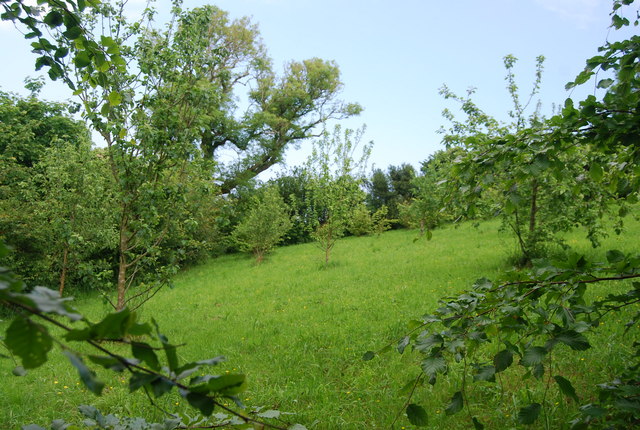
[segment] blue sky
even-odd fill
[[[441,147],[438,129],[447,122],[440,115],[445,107],[454,108],[440,97],[437,90],[444,84],[457,93],[464,93],[468,87],[477,87],[475,99],[484,110],[505,121],[511,104],[505,88],[503,57],[510,53],[520,59],[514,72],[524,94],[533,82],[535,57],[543,54],[546,58],[541,97],[544,112],[550,113],[553,104],[562,104],[569,95],[563,88],[582,68],[586,59],[596,54],[598,45],[623,36],[608,29],[611,0],[459,0],[454,2],[429,0],[397,0],[393,2],[378,0],[220,0],[212,3],[229,12],[231,17],[251,16],[259,26],[265,44],[278,70],[287,61],[316,57],[335,60],[341,68],[344,85],[342,99],[360,103],[365,109],[362,115],[345,125],[353,128],[367,124],[365,139],[375,141],[370,163],[382,168],[407,162],[416,165]],[[0,90],[23,93],[23,78],[36,75],[29,47],[13,27],[3,23],[0,27],[0,57],[4,63],[0,81]],[[48,85],[43,92],[45,99],[62,100],[72,96],[60,85]],[[290,165],[301,164],[308,153],[303,148],[289,152],[287,159]],[[587,85],[570,95],[575,101],[593,92],[593,85]],[[207,2],[185,0],[184,7],[194,7]],[[156,3],[165,9],[169,0],[161,0]],[[129,0],[133,6],[145,4],[140,0]]]

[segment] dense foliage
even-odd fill
[[[336,100],[341,84],[336,64],[316,58],[287,64],[282,76],[275,75],[256,27],[246,18],[234,21],[213,5],[185,11],[175,1],[169,26],[162,31],[151,26],[154,9],[146,8],[139,23],[125,20],[126,1],[42,1],[44,11],[21,0],[1,2],[4,19],[20,24],[33,41],[37,69],[46,67],[51,79],[62,79],[80,100],[80,107],[37,100],[39,81],[29,81],[30,98],[0,93],[0,237],[17,251],[8,262],[27,281],[57,285],[59,294],[38,286],[29,291],[7,268],[0,271],[0,301],[18,310],[2,343],[21,363],[15,374],[43,365],[54,343],[59,343],[88,390],[100,395],[104,385],[86,363],[129,374],[129,387],[159,398],[174,388],[206,418],[218,407],[228,414],[187,423],[172,417],[158,428],[260,424],[259,420],[222,404],[223,397],[242,405],[236,395],[244,389],[244,375],[192,375],[221,361],[221,357],[180,365],[175,346],[152,325],[138,323],[133,310],[167,283],[181,265],[233,246],[254,253],[258,261],[284,238],[291,243],[315,240],[323,251],[325,267],[338,240],[346,234],[363,235],[382,231],[399,222],[418,229],[429,238],[439,224],[460,219],[499,216],[518,243],[517,265],[529,270],[509,272],[498,282],[480,278],[465,294],[441,299],[439,308],[410,323],[410,330],[395,346],[401,355],[410,348],[420,360],[419,375],[405,387],[407,419],[415,426],[428,426],[428,411],[412,400],[417,388],[446,380],[455,387],[445,412],[449,416],[465,410],[473,427],[483,429],[481,410],[472,408],[474,394],[501,396],[517,378],[545,387],[537,398],[516,394],[519,423],[552,425],[547,416],[551,386],[580,406],[570,418],[572,428],[637,426],[640,422],[640,352],[636,326],[640,313],[633,313],[625,329],[633,351],[619,377],[600,385],[600,399],[587,403],[568,371],[573,353],[591,348],[590,337],[621,312],[640,302],[640,256],[609,249],[603,262],[565,250],[554,257],[550,246],[563,243],[559,234],[582,226],[595,247],[600,243],[603,218],[612,214],[619,234],[629,206],[637,203],[640,186],[640,118],[640,37],[605,44],[569,88],[595,78],[603,96],[590,96],[577,104],[568,98],[558,114],[550,118],[525,113],[542,83],[542,56],[528,101],[522,103],[513,71],[516,58],[505,56],[507,89],[514,103],[508,124],[486,115],[472,100],[473,91],[462,97],[443,86],[443,97],[458,103],[466,119],[459,121],[448,111],[444,112],[451,125],[443,138],[447,148],[423,163],[420,173],[407,164],[374,171],[364,190],[364,170],[371,145],[364,145],[362,157],[355,157],[364,130],[317,131],[329,120],[356,115],[361,107]],[[116,301],[106,297],[116,311],[94,324],[72,309],[61,296],[71,287],[116,289]],[[287,146],[318,136],[307,165],[263,185],[254,177],[280,161]],[[622,13],[633,0],[614,0],[612,27],[619,28],[632,24]],[[92,150],[88,129],[71,115],[78,109],[107,147]],[[104,346],[105,340],[129,345],[132,358],[121,357]],[[249,85],[247,112],[239,115],[235,90]],[[82,410],[97,426],[109,419],[92,407]],[[612,284],[621,292],[598,296],[590,292]],[[225,165],[220,155],[230,150],[239,156]],[[75,341],[92,347],[96,354],[81,352]],[[54,325],[65,334],[56,337],[45,324]],[[471,392],[473,384],[490,389]],[[257,417],[277,417],[274,410]]]
[[[49,103],[38,100],[35,94],[25,99],[11,94],[0,93],[0,112],[3,143],[0,148],[0,237],[15,249],[8,263],[26,280],[41,285],[58,285],[61,295],[68,283],[82,289],[99,287],[110,280],[113,268],[111,262],[117,238],[113,215],[109,208],[113,201],[113,187],[103,152],[91,150],[88,131],[82,122],[72,119],[69,110],[73,107],[60,103]]]
[[[262,188],[260,195],[252,197],[249,208],[242,220],[233,232],[234,239],[242,250],[254,253],[257,263],[261,263],[265,255],[278,244],[289,229],[291,225],[288,209],[275,187]]]
[[[638,303],[640,258],[637,254],[611,250],[606,253],[606,261],[594,261],[584,256],[569,252],[562,258],[535,259],[544,254],[538,246],[546,241],[546,235],[580,224],[587,226],[593,242],[599,219],[610,206],[625,214],[626,205],[638,200],[637,169],[639,152],[637,142],[640,53],[636,36],[626,41],[610,43],[600,49],[602,54],[587,61],[587,67],[570,86],[586,82],[598,69],[614,71],[614,77],[598,80],[597,87],[607,90],[600,101],[592,95],[575,107],[569,98],[561,113],[546,121],[534,116],[531,123],[525,124],[511,71],[513,58],[506,57],[509,87],[514,100],[514,125],[503,127],[476,107],[469,99],[460,99],[445,89],[445,96],[458,99],[469,118],[465,123],[453,123],[457,134],[450,138],[461,141],[463,151],[457,162],[452,179],[465,183],[462,195],[477,199],[485,189],[497,186],[493,201],[499,204],[498,211],[515,233],[525,260],[534,266],[529,272],[515,272],[501,282],[479,279],[470,290],[456,297],[441,299],[439,308],[410,323],[411,332],[397,343],[397,350],[402,354],[409,346],[420,355],[420,374],[408,387],[407,417],[412,424],[426,427],[429,415],[420,405],[410,402],[415,390],[425,383],[435,385],[452,371],[456,388],[446,409],[447,416],[466,410],[471,425],[478,429],[484,428],[480,410],[473,408],[469,385],[497,385],[499,394],[509,389],[504,381],[519,377],[531,384],[533,379],[545,387],[539,398],[527,398],[529,404],[519,408],[518,422],[530,425],[540,420],[545,428],[551,427],[546,410],[551,407],[547,394],[553,385],[565,396],[579,404],[585,400],[570,379],[571,360],[576,360],[576,353],[591,348],[589,337],[606,323],[620,323],[620,313]],[[612,381],[601,381],[599,401],[583,404],[571,419],[571,428],[629,428],[637,426],[640,421],[637,391],[640,367],[637,334],[638,313],[633,311],[624,331],[633,350],[619,377]],[[613,14],[613,27],[628,25],[630,21],[618,14],[620,7],[633,1],[615,1]],[[612,281],[619,284],[619,293],[591,293],[592,288],[605,292]],[[369,352],[364,359],[371,359],[376,354]]]

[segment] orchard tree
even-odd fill
[[[42,284],[58,284],[61,295],[69,279],[74,286],[94,288],[104,286],[112,273],[112,267],[107,260],[112,254],[116,246],[113,212],[109,209],[112,203],[113,189],[104,153],[91,150],[88,130],[83,123],[72,118],[73,106],[41,101],[36,98],[38,81],[28,81],[33,93],[28,98],[2,93],[0,108],[2,134],[0,152],[0,213],[0,236],[17,251],[11,257],[11,264],[26,281]]]
[[[315,142],[312,154],[307,162],[307,169],[310,175],[309,188],[309,193],[315,215],[313,222],[315,227],[312,236],[323,251],[325,266],[329,261],[331,252],[337,241],[343,236],[353,214],[354,209],[364,202],[364,193],[361,188],[364,178],[364,171],[373,143],[372,141],[362,147],[362,154],[358,159],[354,158],[364,133],[364,127],[356,131],[349,129],[342,130],[340,126],[336,125],[332,134],[325,132],[323,138]]]
[[[306,243],[312,241],[311,234],[314,225],[313,221],[315,216],[312,205],[309,186],[310,176],[306,169],[300,166],[283,173],[279,176],[271,181],[277,188],[286,205],[290,208],[292,224],[283,241],[286,244]]]
[[[397,223],[400,218],[400,207],[406,205],[414,195],[414,186],[413,181],[416,175],[414,167],[409,164],[404,163],[399,166],[388,165],[386,173],[380,169],[374,169],[370,180],[366,181],[366,187],[368,191],[367,202],[373,212],[380,209],[385,205],[388,219],[391,224]]]
[[[43,256],[50,271],[58,274],[58,292],[62,296],[69,278],[76,284],[86,284],[90,282],[103,289],[112,275],[112,267],[103,257],[111,255],[116,248],[117,236],[114,224],[113,214],[109,209],[113,203],[113,184],[109,175],[108,166],[101,151],[92,151],[86,142],[83,147],[76,143],[48,149],[42,158],[34,167],[35,172],[31,179],[31,188],[35,190],[34,199],[31,203],[34,207],[32,222],[36,222],[47,246]]]
[[[601,428],[636,428],[640,420],[640,399],[637,395],[640,381],[640,352],[637,340],[639,315],[637,306],[640,289],[640,256],[636,250],[628,253],[613,249],[606,252],[604,261],[572,252],[560,257],[534,260],[532,270],[507,273],[501,281],[493,282],[485,278],[478,279],[469,289],[456,297],[442,298],[437,309],[410,323],[411,331],[398,340],[397,349],[401,354],[411,349],[420,357],[420,373],[407,386],[406,416],[413,425],[428,425],[428,411],[412,400],[414,392],[425,384],[436,385],[442,380],[454,383],[449,403],[443,407],[447,416],[463,412],[468,418],[467,425],[481,430],[488,424],[505,427],[505,419],[492,423],[483,422],[490,393],[496,393],[495,400],[504,407],[515,405],[513,424],[527,425],[538,424],[546,428],[567,427],[574,429]],[[613,72],[609,77],[600,75],[596,85],[606,91],[600,100],[590,96],[576,105],[568,98],[561,113],[548,120],[546,129],[520,130],[504,142],[514,152],[523,151],[521,138],[537,136],[532,145],[539,150],[546,145],[547,162],[521,157],[522,169],[543,178],[549,175],[560,179],[575,172],[560,162],[575,160],[573,151],[587,154],[586,164],[580,163],[582,174],[601,188],[602,199],[595,202],[605,211],[608,205],[624,209],[626,204],[638,202],[638,164],[640,153],[637,137],[640,125],[638,110],[640,98],[640,37],[633,36],[626,40],[609,43],[600,48],[600,55],[587,60],[586,68],[569,87],[585,83],[599,71]],[[620,340],[630,347],[624,351],[624,362],[617,375],[588,390],[583,382],[576,384],[579,353],[592,348],[593,338],[603,326],[614,326]],[[613,26],[617,28],[631,24],[620,9],[634,1],[615,0],[612,14]],[[575,412],[553,419],[554,399],[575,402]],[[514,383],[519,377],[527,387],[526,395]],[[596,363],[586,361],[584,371],[592,373]],[[368,352],[364,359],[372,359],[376,353]],[[481,164],[485,159],[478,154],[475,159]],[[605,335],[610,340],[612,331],[608,328]]]
[[[412,191],[413,195],[409,201],[400,205],[399,210],[399,216],[402,223],[412,228],[419,228],[421,236],[426,234],[430,240],[433,230],[442,222],[452,222],[463,218],[462,211],[450,203],[445,205],[446,192],[447,188],[445,184],[450,174],[450,170],[455,161],[464,151],[459,148],[454,147],[447,150],[438,151],[422,164],[419,175],[412,180]],[[442,209],[446,206],[446,210]]]
[[[259,195],[252,198],[250,204],[249,209],[233,233],[233,237],[241,250],[253,253],[258,264],[263,261],[265,254],[269,253],[283,238],[291,225],[289,210],[275,186],[268,186],[261,189]]]
[[[447,181],[450,191],[450,202],[457,206],[466,205],[466,215],[472,218],[489,214],[498,214],[502,219],[504,227],[512,231],[516,238],[519,250],[518,264],[525,265],[545,253],[547,245],[554,242],[562,244],[556,233],[567,231],[577,225],[585,226],[595,247],[602,232],[597,221],[603,214],[602,201],[607,194],[589,173],[589,151],[561,144],[549,136],[553,128],[552,123],[540,116],[537,109],[527,118],[525,112],[540,88],[544,57],[538,57],[535,81],[527,102],[521,102],[513,70],[516,60],[513,56],[506,56],[504,60],[508,90],[513,102],[513,110],[509,112],[512,122],[504,124],[484,113],[471,99],[473,89],[464,97],[457,96],[445,86],[440,90],[445,98],[458,102],[467,119],[463,122],[456,121],[451,111],[445,110],[444,115],[452,124],[443,140],[447,146],[461,148]]]
[[[366,181],[366,187],[368,191],[367,198],[367,204],[369,205],[370,209],[374,211],[379,209],[383,206],[387,206],[390,204],[392,196],[391,185],[390,187],[389,179],[383,170],[376,168],[372,173],[370,179]]]
[[[180,219],[182,203],[186,194],[187,163],[198,157],[216,158],[218,149],[233,148],[241,157],[230,165],[219,164],[218,175],[221,191],[225,193],[280,161],[286,146],[312,136],[316,127],[330,118],[340,118],[359,113],[361,107],[335,100],[340,89],[339,70],[335,64],[318,59],[290,63],[281,78],[274,74],[254,26],[246,19],[230,22],[225,13],[210,5],[185,12],[176,1],[167,30],[156,30],[150,25],[155,11],[146,7],[139,23],[125,20],[125,1],[104,4],[96,1],[44,2],[49,8],[41,15],[38,8],[19,0],[10,4],[3,3],[3,18],[27,27],[26,37],[33,40],[37,70],[47,66],[51,79],[63,79],[82,103],[84,115],[106,143],[110,169],[116,185],[116,214],[119,234],[116,309],[121,309],[131,300],[126,295],[136,284],[137,275],[143,272],[162,274],[156,282],[145,282],[145,288],[133,297],[150,297],[175,270],[175,265],[160,265],[164,241]],[[248,87],[250,107],[243,115],[236,114],[234,87]]]

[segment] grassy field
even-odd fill
[[[432,241],[416,240],[416,231],[390,231],[379,237],[347,238],[337,244],[329,267],[324,267],[322,253],[312,244],[280,248],[258,267],[244,255],[225,256],[182,272],[175,280],[175,289],[161,291],[141,312],[143,319],[155,318],[171,342],[186,344],[178,351],[186,361],[225,355],[228,361],[212,372],[243,372],[249,377],[249,388],[242,396],[247,406],[263,406],[296,413],[289,419],[313,429],[354,429],[389,428],[406,400],[398,393],[401,387],[418,373],[417,358],[408,352],[401,356],[393,352],[369,362],[360,360],[365,351],[378,349],[398,338],[405,330],[407,321],[432,310],[440,297],[460,292],[481,276],[496,278],[516,245],[509,236],[498,232],[497,222],[486,222],[477,227],[467,224],[435,231]],[[102,397],[95,397],[78,386],[76,373],[55,350],[49,363],[21,378],[11,377],[12,362],[0,359],[0,428],[16,428],[27,423],[46,425],[54,418],[77,418],[76,405],[90,403],[107,413],[142,416],[159,419],[163,416],[141,395],[127,396],[124,380],[105,372],[103,376],[109,386]],[[583,352],[572,368],[580,387],[606,381],[625,360],[625,343],[615,322],[593,341],[597,348]],[[453,378],[433,388],[425,388],[416,393],[416,400],[427,406],[432,428],[468,428],[466,417],[443,417],[443,411],[457,381]],[[531,389],[514,381],[515,395],[491,406],[483,420],[493,428],[517,428],[513,415],[523,398],[531,395]],[[624,236],[608,238],[601,249],[593,251],[577,231],[566,239],[578,251],[601,254],[608,249],[636,250],[640,224],[630,219]],[[85,298],[77,305],[95,320],[110,309],[96,299]],[[559,397],[551,419],[559,427],[575,409]],[[166,409],[194,414],[176,394],[160,399],[158,405]],[[477,403],[496,397],[495,393],[478,391],[473,394]],[[394,428],[411,428],[404,416]]]

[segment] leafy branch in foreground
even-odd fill
[[[640,302],[640,266],[640,255],[625,254],[619,251],[608,251],[606,264],[593,262],[577,254],[572,254],[564,260],[551,262],[537,259],[533,269],[517,280],[496,284],[484,278],[477,280],[470,290],[456,297],[444,298],[435,312],[410,323],[411,332],[398,340],[396,348],[401,355],[409,347],[420,355],[421,371],[409,396],[410,400],[416,387],[427,383],[434,385],[451,371],[459,375],[459,385],[446,409],[447,416],[465,410],[476,428],[484,428],[474,410],[470,384],[496,384],[503,392],[506,379],[511,380],[519,376],[530,384],[532,377],[542,386],[540,397],[518,411],[518,423],[533,424],[550,405],[549,390],[553,385],[567,398],[580,404],[580,395],[569,379],[571,359],[553,360],[561,351],[563,356],[592,348],[588,336],[602,326],[606,318]],[[613,382],[600,385],[600,403],[583,405],[572,423],[574,428],[584,428],[588,425],[636,425],[640,423],[640,401],[638,385],[640,381],[640,343],[633,341],[634,351],[622,375]],[[590,299],[589,288],[604,288],[613,281],[629,287],[622,293],[611,293],[599,300]],[[419,426],[427,421],[426,411],[420,406],[407,401],[406,413],[411,423]],[[625,329],[627,337],[640,318],[640,311],[635,311]],[[368,351],[364,358],[371,359],[377,354]],[[392,349],[390,344],[378,353]]]
[[[217,365],[226,359],[221,356],[194,362],[180,363],[177,351],[178,345],[172,344],[161,332],[155,321],[150,324],[138,322],[137,315],[126,308],[120,311],[109,314],[97,323],[93,323],[70,306],[70,298],[61,298],[57,292],[43,287],[35,287],[30,291],[5,268],[0,268],[0,304],[11,306],[18,311],[8,328],[3,342],[8,351],[22,363],[13,370],[15,375],[24,375],[27,370],[38,368],[47,362],[49,353],[57,344],[79,374],[79,378],[89,391],[97,395],[101,394],[105,385],[87,363],[120,373],[125,372],[129,373],[129,389],[131,393],[142,389],[153,405],[153,398],[159,398],[175,388],[188,403],[209,419],[199,418],[199,428],[215,428],[221,425],[220,420],[227,426],[254,424],[269,428],[280,429],[286,428],[264,422],[260,417],[272,418],[280,416],[280,412],[267,413],[258,411],[255,417],[241,411],[244,407],[237,395],[246,389],[246,377],[242,374],[229,374],[217,375],[203,374],[204,368]],[[126,357],[114,352],[104,345],[105,341],[129,345],[132,357]],[[187,428],[177,416],[170,414],[162,429]],[[50,333],[51,325],[61,329],[64,334],[60,336]],[[0,243],[0,258],[5,258],[9,250]],[[232,400],[238,409],[227,406],[222,400]],[[93,418],[98,424],[100,413],[95,409]],[[222,414],[211,415],[217,408]],[[85,407],[83,411],[84,415],[91,407]],[[80,352],[89,349],[94,352]]]

